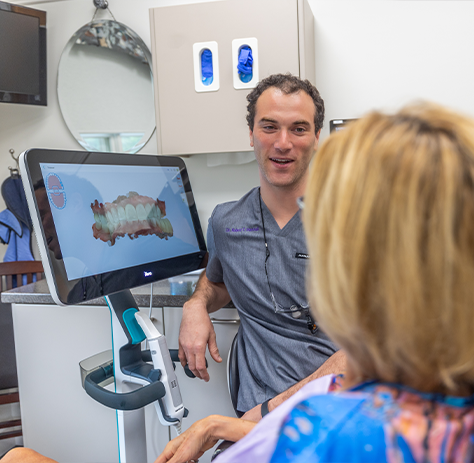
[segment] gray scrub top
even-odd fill
[[[218,205],[214,210],[209,220],[208,237],[209,261],[205,273],[212,283],[224,282],[234,304],[238,309],[241,322],[238,334],[238,364],[240,383],[237,408],[244,412],[272,397],[277,395],[314,372],[337,348],[320,329],[312,335],[307,326],[306,317],[295,319],[289,313],[279,314],[274,312],[264,268],[265,248],[259,202],[259,189],[255,188],[239,200]],[[266,235],[270,256],[267,262],[267,268],[270,285],[276,300],[282,306],[287,308],[294,304],[306,304],[305,279],[307,250],[299,211],[281,230],[263,201],[262,206]]]

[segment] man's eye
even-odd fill
[[[263,129],[266,130],[275,130],[275,127],[273,126],[264,126]]]
[[[295,132],[299,133],[303,133],[306,132],[306,128],[304,127],[297,127],[296,129],[295,127]]]

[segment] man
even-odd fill
[[[184,305],[179,340],[179,354],[182,365],[187,363],[196,376],[208,382],[209,378],[205,363],[206,345],[214,361],[222,361],[217,348],[216,337],[209,315],[232,300],[239,312],[241,323],[238,334],[238,364],[240,383],[237,409],[245,413],[244,418],[257,421],[310,380],[324,374],[340,372],[344,367],[344,355],[336,352],[334,344],[319,330],[309,314],[304,282],[307,253],[297,200],[304,193],[309,165],[317,147],[324,116],[324,102],[313,85],[294,76],[278,74],[264,79],[248,96],[247,118],[251,145],[254,149],[259,170],[260,188],[253,189],[238,201],[218,205],[209,220],[208,235],[209,261],[192,298]],[[321,371],[315,371],[331,356]]]

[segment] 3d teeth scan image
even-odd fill
[[[199,248],[179,168],[172,166],[127,166],[85,165],[50,163],[40,163],[49,205],[61,253],[55,253],[63,259],[68,280],[73,280],[142,264],[199,252]]]
[[[136,239],[140,236],[155,235],[162,239],[167,239],[173,235],[173,228],[168,218],[165,218],[166,214],[166,209],[165,202],[147,196],[139,195],[137,192],[131,191],[126,195],[120,195],[113,202],[99,203],[97,199],[90,205],[94,215],[95,222],[92,227],[94,237],[108,243],[112,247],[117,239],[126,235],[131,239]]]

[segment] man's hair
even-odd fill
[[[421,103],[404,108],[393,116],[373,112],[331,136],[322,144],[311,167],[305,198],[304,222],[311,262],[307,287],[315,318],[331,338],[346,352],[351,371],[359,380],[370,379],[401,383],[423,391],[454,393],[474,389],[474,203],[474,120],[433,104]]]
[[[316,135],[323,126],[325,108],[324,107],[324,102],[315,86],[307,80],[303,80],[290,74],[275,74],[269,76],[258,83],[258,84],[247,96],[248,105],[247,106],[247,122],[250,129],[253,130],[254,126],[257,101],[263,92],[269,88],[274,87],[279,89],[286,94],[291,94],[303,91],[311,97],[314,103],[315,109],[314,122]]]

